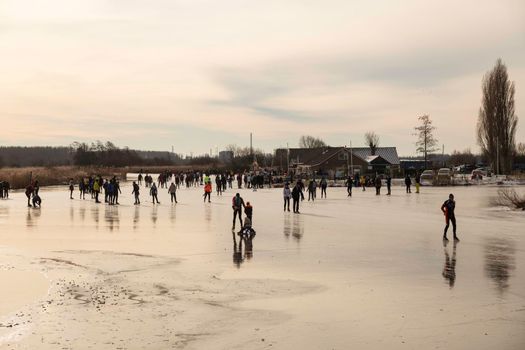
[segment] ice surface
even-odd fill
[[[24,316],[5,315],[2,324],[31,324],[32,329],[13,341],[21,348],[55,349],[59,345],[74,348],[124,348],[261,349],[271,347],[279,349],[422,349],[435,348],[458,349],[525,349],[525,213],[493,206],[498,187],[422,188],[422,194],[405,194],[401,187],[394,187],[392,196],[376,196],[374,190],[355,189],[350,199],[343,188],[328,188],[328,199],[301,202],[301,214],[283,212],[281,189],[240,190],[230,189],[221,196],[212,195],[212,203],[202,203],[202,188],[180,189],[177,194],[179,203],[171,205],[166,188],[159,190],[160,205],[152,205],[146,190],[142,190],[140,206],[134,206],[129,184],[124,184],[119,206],[96,204],[91,200],[70,199],[66,188],[41,188],[42,209],[26,208],[24,193],[12,193],[11,199],[0,201],[0,266],[45,273],[52,287],[48,296],[23,310]],[[253,226],[257,232],[251,254],[232,232],[231,198],[237,192],[254,206]],[[444,220],[439,207],[452,191],[456,196],[459,243],[444,245],[441,238]],[[9,347],[5,340],[0,346]]]

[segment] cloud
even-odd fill
[[[248,132],[254,132],[259,146],[270,150],[276,146],[294,142],[303,134],[319,135],[332,144],[362,139],[362,132],[373,130],[381,134],[384,141],[396,145],[404,155],[414,153],[412,131],[417,115],[428,112],[435,121],[441,141],[451,148],[475,147],[474,130],[480,99],[480,79],[499,57],[503,58],[517,87],[516,108],[519,115],[525,108],[520,86],[525,86],[525,4],[514,0],[485,3],[470,1],[401,2],[328,0],[324,2],[299,0],[281,1],[224,0],[219,3],[209,0],[103,1],[58,0],[52,4],[28,0],[6,0],[1,3],[1,54],[0,116],[2,124],[11,132],[0,136],[9,144],[39,143],[68,144],[73,137],[86,139],[106,138],[131,147],[164,149],[174,144],[187,151],[208,152],[210,147],[237,142],[246,143]],[[524,117],[518,129],[518,139],[525,137]]]

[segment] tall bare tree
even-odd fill
[[[321,139],[308,135],[304,135],[300,137],[299,143],[299,147],[302,148],[315,148],[324,147],[328,145]]]
[[[365,133],[365,144],[368,145],[371,150],[371,154],[374,155],[376,154],[376,151],[379,145],[379,143],[380,139],[378,135],[371,131]]]
[[[518,156],[525,156],[525,143],[523,143],[519,142],[516,148],[516,152]]]
[[[479,112],[477,130],[478,142],[483,152],[492,164],[493,170],[497,173],[502,173],[506,174],[510,172],[512,168],[512,160],[515,150],[515,135],[518,118],[515,114],[514,101],[515,87],[513,82],[509,81],[506,65],[499,58],[493,69],[485,74],[482,83],[482,103]]]
[[[427,168],[428,156],[431,153],[437,150],[436,146],[438,142],[433,133],[436,128],[432,125],[432,121],[429,115],[423,115],[418,117],[419,122],[420,120],[420,125],[415,127],[416,132],[415,135],[419,137],[416,143],[417,152],[423,153],[425,162],[425,169]]]

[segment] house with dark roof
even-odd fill
[[[275,160],[284,159],[284,166],[281,160],[280,165],[281,171],[287,171],[288,167],[292,173],[299,174],[320,174],[339,177],[347,176],[350,173],[370,174],[381,173],[388,173],[393,170],[399,168],[399,158],[395,147],[379,147],[373,155],[370,148],[358,147],[360,148],[334,147],[327,147],[316,148],[301,148],[277,149]]]

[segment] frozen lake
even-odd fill
[[[24,193],[12,193],[10,200],[0,200],[0,348],[33,349],[327,349],[525,349],[525,213],[492,206],[498,188],[492,187],[422,188],[422,194],[405,194],[401,187],[393,187],[393,196],[376,196],[373,189],[354,189],[354,197],[348,198],[344,188],[328,188],[328,199],[301,202],[301,214],[283,212],[281,189],[239,190],[243,199],[253,204],[255,236],[252,254],[231,233],[232,214],[231,199],[237,190],[229,190],[221,196],[212,193],[212,203],[202,203],[202,188],[179,189],[177,205],[170,204],[166,188],[159,190],[160,205],[152,205],[143,187],[140,206],[134,206],[129,184],[124,184],[119,206],[96,204],[91,199],[79,200],[77,190],[72,201],[66,189],[41,188],[42,209],[26,208]],[[459,243],[442,244],[444,220],[439,207],[452,191],[456,195]]]

